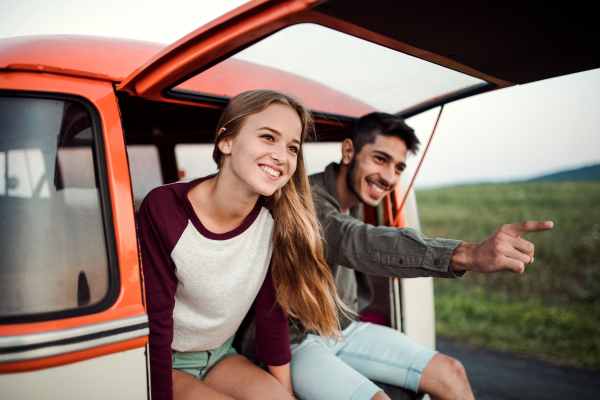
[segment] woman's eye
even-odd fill
[[[299,149],[297,147],[291,146],[293,147],[289,147],[289,148],[294,154],[298,154],[299,153]]]
[[[274,141],[274,137],[272,135],[268,134],[265,134],[260,137],[263,138],[264,138],[270,141]]]

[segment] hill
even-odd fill
[[[600,164],[595,164],[597,165],[587,166],[582,168],[564,171],[552,174],[546,175],[528,180],[537,182],[542,181],[573,181],[596,180],[600,180]]]

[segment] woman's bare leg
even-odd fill
[[[291,397],[282,385],[271,375],[254,364],[244,357],[239,355],[234,355],[225,358],[216,364],[202,381],[182,371],[173,371],[173,384],[174,400],[264,400],[290,400]]]
[[[222,360],[214,367],[209,371],[204,380],[206,384],[220,392],[228,395],[237,400],[288,400],[293,399],[282,385],[270,374],[257,366],[241,355],[233,355]]]
[[[194,400],[199,399],[216,400],[234,400],[232,397],[220,392],[193,376],[187,373],[180,371],[174,370],[172,371],[173,383],[173,400]]]

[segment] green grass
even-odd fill
[[[553,183],[524,183],[468,186],[419,191],[417,195],[423,233],[430,237],[456,238],[472,242],[482,241],[502,224],[527,220],[552,220],[556,224],[552,231],[527,234],[525,238],[536,245],[535,262],[520,276],[505,272],[489,275],[469,273],[461,280],[436,280],[436,328],[439,335],[495,348],[528,353],[548,357],[594,369],[600,367],[600,182],[557,182]]]

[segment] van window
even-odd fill
[[[328,165],[333,162],[339,163],[342,159],[341,142],[311,142],[309,143],[304,143],[303,148],[307,173],[309,176],[317,173],[323,172]]]
[[[107,296],[109,288],[109,269],[95,159],[94,133],[91,115],[83,105],[68,101],[27,97],[0,96],[0,318],[43,314],[87,307],[99,303]]]
[[[136,211],[137,211],[146,195],[154,188],[164,184],[161,168],[158,150],[155,145],[128,145],[127,149],[134,196]]]
[[[217,172],[217,166],[212,157],[214,149],[214,144],[177,144],[175,147],[175,152],[179,177],[180,180],[185,180],[208,176]]]
[[[482,84],[483,80],[468,75],[317,24],[305,23],[287,27],[261,40],[230,57],[175,86],[169,93],[172,97],[191,99],[201,93],[219,97],[231,97],[241,92],[252,89],[274,89],[297,95],[305,101],[312,110],[325,113],[358,117],[373,111],[396,113],[428,100]]]

